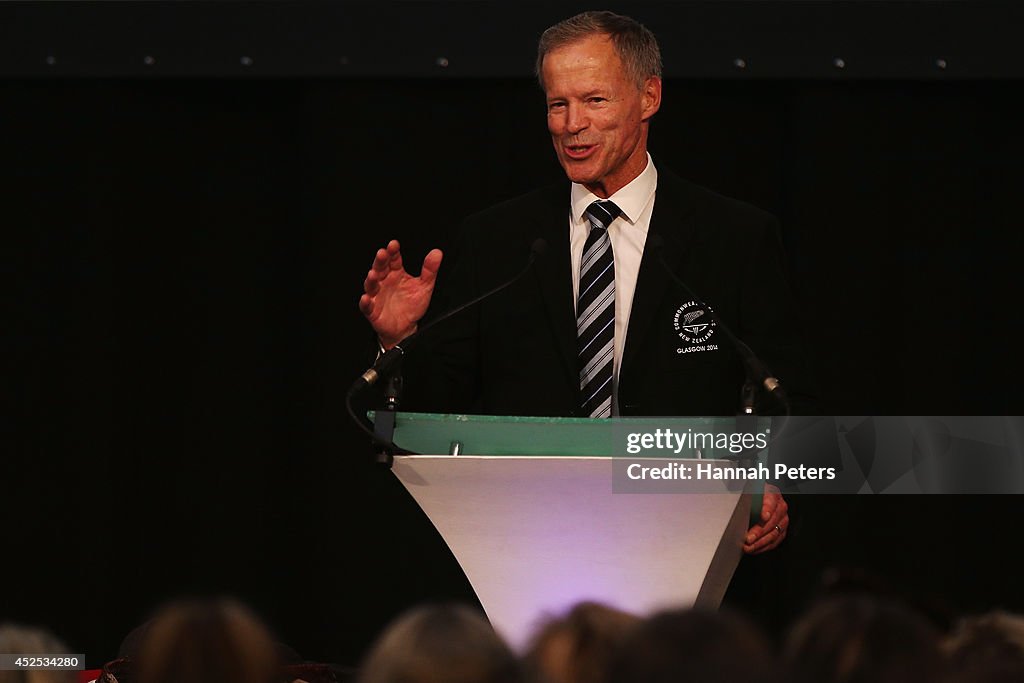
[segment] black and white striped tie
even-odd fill
[[[597,418],[610,417],[612,412],[612,399],[614,348],[615,285],[613,252],[607,229],[622,212],[612,201],[595,201],[585,211],[591,226],[584,248],[580,268],[579,293],[577,303],[577,322],[582,414]]]

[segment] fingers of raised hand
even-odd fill
[[[371,269],[368,273],[364,281],[364,293],[374,296],[380,291],[380,281],[384,279],[385,276],[375,269]]]
[[[360,298],[358,304],[359,310],[364,316],[369,317],[373,311],[373,298],[368,294],[363,294]]]
[[[371,269],[372,270],[385,271],[388,269],[391,256],[387,250],[388,249],[380,248],[375,254]]]
[[[399,242],[396,240],[392,240],[383,248],[378,249],[376,253],[372,264],[371,269],[385,273],[390,270],[402,269],[402,261]]]
[[[433,249],[425,257],[421,271],[420,277],[423,283],[427,285],[432,285],[435,281],[444,254],[438,249]]]
[[[391,240],[388,244],[385,252],[387,255],[387,266],[391,271],[403,270],[403,263],[400,248],[400,243],[396,240]]]

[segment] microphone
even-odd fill
[[[548,244],[544,238],[537,238],[531,244],[529,258],[525,267],[511,279],[438,317],[401,341],[383,354],[353,384],[349,390],[349,396],[353,396],[364,388],[371,386],[390,373],[394,367],[421,335],[440,323],[460,313],[505,289],[520,280],[532,267],[538,258],[545,254]]]
[[[742,393],[742,411],[747,414],[753,414],[754,398],[753,385],[760,385],[781,402],[788,413],[789,409],[788,397],[780,382],[766,365],[762,362],[748,345],[736,336],[712,307],[707,308],[716,324],[720,327],[741,358],[747,372],[748,382]],[[697,296],[673,271],[665,259],[665,242],[659,234],[652,234],[647,237],[646,247],[656,250],[658,261],[669,277],[685,291],[695,301],[704,301],[701,297]]]

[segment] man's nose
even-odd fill
[[[568,132],[574,134],[588,127],[589,121],[583,107],[579,105],[570,103],[568,107],[566,124]]]

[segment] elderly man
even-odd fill
[[[692,184],[655,165],[646,148],[650,123],[663,98],[659,46],[650,31],[632,19],[607,12],[586,12],[554,25],[541,35],[536,71],[546,97],[548,126],[557,158],[572,184],[545,188],[491,208],[466,220],[454,253],[444,258],[436,248],[427,255],[418,278],[406,273],[396,240],[377,252],[358,305],[387,349],[414,332],[429,306],[440,312],[514,277],[525,266],[531,245],[542,239],[547,249],[535,264],[535,273],[482,304],[436,328],[406,368],[407,404],[445,412],[598,417],[637,415],[735,415],[745,372],[738,356],[712,317],[712,310],[786,379],[800,377],[801,355],[795,332],[793,303],[784,278],[776,221],[770,215]],[[746,551],[754,554],[775,547],[785,537],[789,522],[786,502],[774,490],[765,496],[761,519],[748,533]],[[431,302],[439,272],[438,296]],[[799,395],[799,379],[790,387]]]

